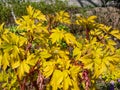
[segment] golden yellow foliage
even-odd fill
[[[51,86],[53,90],[59,90],[57,89],[66,90],[80,90],[80,85],[84,85],[83,86],[85,90],[85,84],[82,80],[83,78],[82,74],[84,70],[88,70],[88,78],[86,74],[86,79],[91,79],[90,82],[96,82],[93,80],[99,79],[100,76],[107,74],[115,75],[118,71],[120,69],[119,65],[120,61],[120,56],[119,49],[116,48],[117,43],[112,39],[113,36],[118,39],[120,39],[120,34],[119,30],[112,30],[112,28],[104,25],[102,24],[96,23],[95,19],[98,17],[94,16],[91,16],[87,18],[83,17],[78,17],[75,23],[83,27],[83,31],[87,31],[85,32],[86,37],[82,37],[82,34],[79,39],[79,40],[71,33],[65,30],[64,28],[60,29],[58,24],[67,25],[65,26],[69,28],[68,24],[71,24],[70,16],[68,12],[62,11],[55,13],[55,22],[60,22],[53,26],[49,31],[48,27],[50,23],[51,22],[47,21],[46,17],[40,10],[36,10],[32,7],[30,5],[27,9],[28,15],[22,17],[16,20],[17,28],[18,32],[14,33],[3,27],[5,25],[3,24],[0,25],[0,67],[2,71],[0,71],[0,76],[6,75],[5,76],[7,77],[4,77],[5,81],[1,79],[1,82],[7,82],[2,86],[7,88],[7,90],[14,90],[13,87],[19,88],[20,87],[25,84],[30,82],[39,81],[39,77],[41,76],[42,80],[46,78],[50,79],[49,80],[47,84],[46,82],[47,88],[49,90]],[[8,81],[13,83],[9,85]],[[119,74],[115,76],[118,77]],[[9,72],[8,74],[5,72]],[[12,79],[8,78],[12,77]],[[116,70],[116,72],[113,71]],[[41,73],[41,75],[38,74]]]

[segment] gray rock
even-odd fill
[[[110,1],[105,4],[108,6],[116,6],[117,4],[117,2],[115,1]]]
[[[81,7],[88,6],[115,6],[119,4],[113,0],[111,1],[105,2],[105,0],[60,0],[63,1],[67,1],[68,3],[68,5],[72,6],[70,5],[75,6]],[[56,0],[28,0],[28,1],[35,2],[46,1],[44,2],[50,3],[50,1],[54,2]],[[26,1],[27,1],[27,0],[26,0]]]
[[[81,7],[88,6],[101,6],[102,4],[101,0],[60,0],[63,1],[67,1],[68,3],[68,5],[72,6],[70,5],[75,6]],[[43,1],[48,2],[51,0],[30,0],[30,1],[35,2]],[[53,1],[55,0],[52,0]]]

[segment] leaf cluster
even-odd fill
[[[120,34],[119,30],[112,30],[112,28],[96,22],[95,19],[98,17],[94,16],[87,17],[89,18],[78,16],[74,22],[72,21],[69,13],[64,11],[57,12],[53,14],[44,15],[41,11],[30,6],[26,8],[27,14],[17,19],[16,22],[17,26],[15,31],[4,28],[4,23],[0,25],[0,68],[1,66],[0,76],[4,76],[0,81],[2,84],[2,88],[9,89],[7,90],[14,89],[18,89],[23,90],[33,88],[37,90],[42,89],[51,90],[59,90],[57,89],[66,90],[80,90],[81,87],[87,90],[90,89],[95,89],[95,84],[97,78],[98,80],[100,76],[111,74],[114,75],[115,70],[119,73],[119,69],[120,57],[119,48],[116,48],[116,42],[111,38],[114,37],[120,40]],[[72,24],[76,24],[83,28],[83,34],[76,38],[69,30],[69,26]],[[120,74],[115,77],[119,78]]]

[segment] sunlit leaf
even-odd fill
[[[25,71],[27,73],[29,73],[30,68],[28,64],[27,65],[26,61],[22,61],[24,62],[21,62],[19,67],[18,70],[18,75],[20,79],[25,75]]]
[[[0,25],[0,31],[3,29],[4,23],[3,23],[1,24]]]
[[[44,51],[40,52],[40,56],[43,60],[44,59],[51,57],[51,54],[46,50],[42,50]]]
[[[60,70],[55,70],[51,79],[50,83],[53,89],[53,90],[57,90],[62,82],[64,77],[63,71],[62,73]]]
[[[120,39],[120,34],[119,30],[113,30],[109,33],[118,39]]]
[[[30,16],[32,16],[34,12],[33,6],[32,8],[30,5],[27,7],[27,11]]]
[[[77,56],[79,59],[81,55],[81,53],[80,49],[76,47],[77,48],[74,48],[73,52],[73,56]]]
[[[66,33],[64,37],[65,40],[67,44],[72,44],[72,45],[76,44],[76,39],[72,34],[68,33]]]
[[[72,87],[72,83],[71,80],[69,76],[69,73],[65,70],[62,72],[64,73],[63,86],[63,90],[68,90],[71,85]]]
[[[16,62],[12,64],[12,69],[18,68],[20,64],[20,61],[16,61]]]
[[[9,66],[9,54],[7,53],[6,52],[3,56],[2,61],[1,62],[3,66],[3,70],[6,70],[7,66]]]
[[[52,74],[54,71],[55,67],[55,63],[53,62],[52,62],[48,61],[50,62],[46,62],[42,65],[44,65],[44,71],[43,69],[44,73],[43,73],[46,78],[47,78],[52,75]]]
[[[65,31],[61,30],[58,29],[58,28],[54,30],[52,30],[52,33],[50,37],[52,41],[53,44],[60,41],[60,39],[61,41],[64,36]]]
[[[61,12],[56,13],[56,20],[61,22],[62,23],[70,24],[71,22],[70,21],[70,17],[69,13],[64,11],[59,11]]]
[[[87,21],[88,19],[88,22],[94,22],[94,20],[98,17],[96,16],[92,16],[88,17]]]

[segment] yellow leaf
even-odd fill
[[[24,66],[21,64],[23,63],[21,63],[18,69],[18,75],[20,79],[24,76]]]
[[[53,71],[54,73],[55,66],[55,62],[49,61],[48,62],[44,62],[43,65],[43,69],[44,67],[43,72],[44,76],[47,78],[52,75]]]
[[[112,40],[108,40],[107,43],[108,45],[107,46],[111,51],[112,52],[114,53],[116,49],[115,46],[116,45],[118,44],[116,42]]]
[[[65,67],[66,65],[66,69],[70,69],[69,68],[71,64],[69,63],[72,62],[68,59],[69,60],[66,60],[64,64],[66,63]]]
[[[59,50],[58,51],[58,55],[63,58],[66,59],[68,59],[68,55],[65,51]]]
[[[63,86],[63,90],[68,90],[71,85],[72,87],[72,83],[68,73],[69,72],[65,70],[63,71],[64,75]]]
[[[24,45],[22,44],[25,44],[27,41],[27,39],[23,37],[21,37],[19,38],[19,42],[18,42],[20,47]]]
[[[24,67],[24,71],[27,73],[29,73],[29,70],[30,68],[26,61],[23,61],[22,66]]]
[[[88,22],[96,22],[94,20],[98,17],[96,16],[92,16],[88,17],[87,21],[88,19]]]
[[[88,67],[86,66],[92,63],[93,63],[95,62],[91,60],[93,59],[89,58],[82,57],[81,59],[80,57],[80,62],[81,60],[83,64],[84,62],[85,67]]]
[[[2,35],[2,39],[8,43],[9,43],[9,40],[6,35]]]
[[[33,54],[28,54],[27,57],[26,63],[33,66],[35,65],[37,60],[35,59],[35,55]]]
[[[76,44],[76,38],[70,33],[66,33],[64,37],[65,40],[67,44],[72,44],[72,45]]]
[[[93,68],[94,64],[92,63],[91,63],[87,65],[86,64],[84,68],[88,69],[93,70]]]
[[[76,56],[80,58],[81,54],[81,52],[79,48],[75,47],[73,51],[73,56]]]
[[[0,55],[0,67],[1,69],[2,61],[2,55]]]
[[[17,46],[13,46],[13,51],[12,52],[14,55],[14,57],[17,57],[19,53],[19,48]]]
[[[78,74],[81,70],[79,66],[72,66],[69,71],[70,71],[70,74],[73,80],[76,80]]]
[[[110,70],[113,72],[115,69],[115,65],[111,64],[110,65]]]
[[[65,78],[63,81],[63,90],[68,90],[69,86],[70,78],[68,77],[69,78]]]
[[[113,30],[109,33],[118,39],[120,39],[120,34],[119,30]]]
[[[28,64],[27,64],[25,60],[21,62],[19,67],[18,70],[18,75],[20,79],[24,76],[25,72],[28,73],[29,73],[30,68]]]
[[[56,13],[56,20],[61,22],[62,23],[70,24],[70,17],[69,13],[68,13],[64,11],[59,11],[61,12]]]
[[[3,30],[4,23],[3,23],[1,24],[0,25],[0,31]]]
[[[110,26],[105,26],[104,24],[103,29],[107,34],[109,31],[110,31],[112,27]]]
[[[73,88],[70,90],[80,90],[80,89],[76,80],[74,80],[76,81],[72,80]]]
[[[0,38],[0,46],[2,44],[2,40]]]
[[[30,5],[27,7],[27,11],[30,16],[32,16],[34,12],[34,10]]]
[[[3,57],[1,62],[3,66],[3,70],[6,70],[7,66],[9,66],[9,54],[8,53],[4,53]]]
[[[12,69],[18,68],[20,65],[20,61],[16,61],[16,62],[12,64]]]
[[[44,76],[47,78],[52,75],[52,74],[54,70],[54,65],[51,65],[44,68]]]
[[[94,74],[94,76],[92,76],[98,78],[101,74],[107,71],[107,67],[106,67],[105,63],[102,62],[101,65],[100,65],[95,64],[94,67],[94,71],[95,69]]]
[[[64,77],[63,71],[62,73],[60,70],[55,70],[53,74],[51,79],[50,84],[52,86],[52,90],[57,90],[62,82]]]
[[[114,35],[114,34],[118,34],[119,32],[119,30],[112,30],[110,33]]]
[[[34,18],[39,19],[37,20],[42,20],[46,21],[46,18],[44,14],[41,14],[43,13],[39,10],[35,10],[33,17]]]
[[[65,31],[61,30],[61,31],[57,28],[53,30],[52,29],[52,33],[50,37],[52,41],[53,44],[60,41],[60,39],[61,41],[64,36]]]
[[[43,60],[44,59],[51,57],[51,54],[46,50],[42,50],[44,51],[40,52],[40,56]]]
[[[90,43],[93,44],[95,44],[97,40],[95,36],[91,41]]]
[[[102,61],[102,59],[100,58],[95,58],[94,61],[94,63],[98,64],[96,65],[101,65]]]
[[[54,66],[50,65],[52,66],[46,66],[48,67],[44,68],[44,76],[47,78],[52,75],[52,74],[54,70]]]

